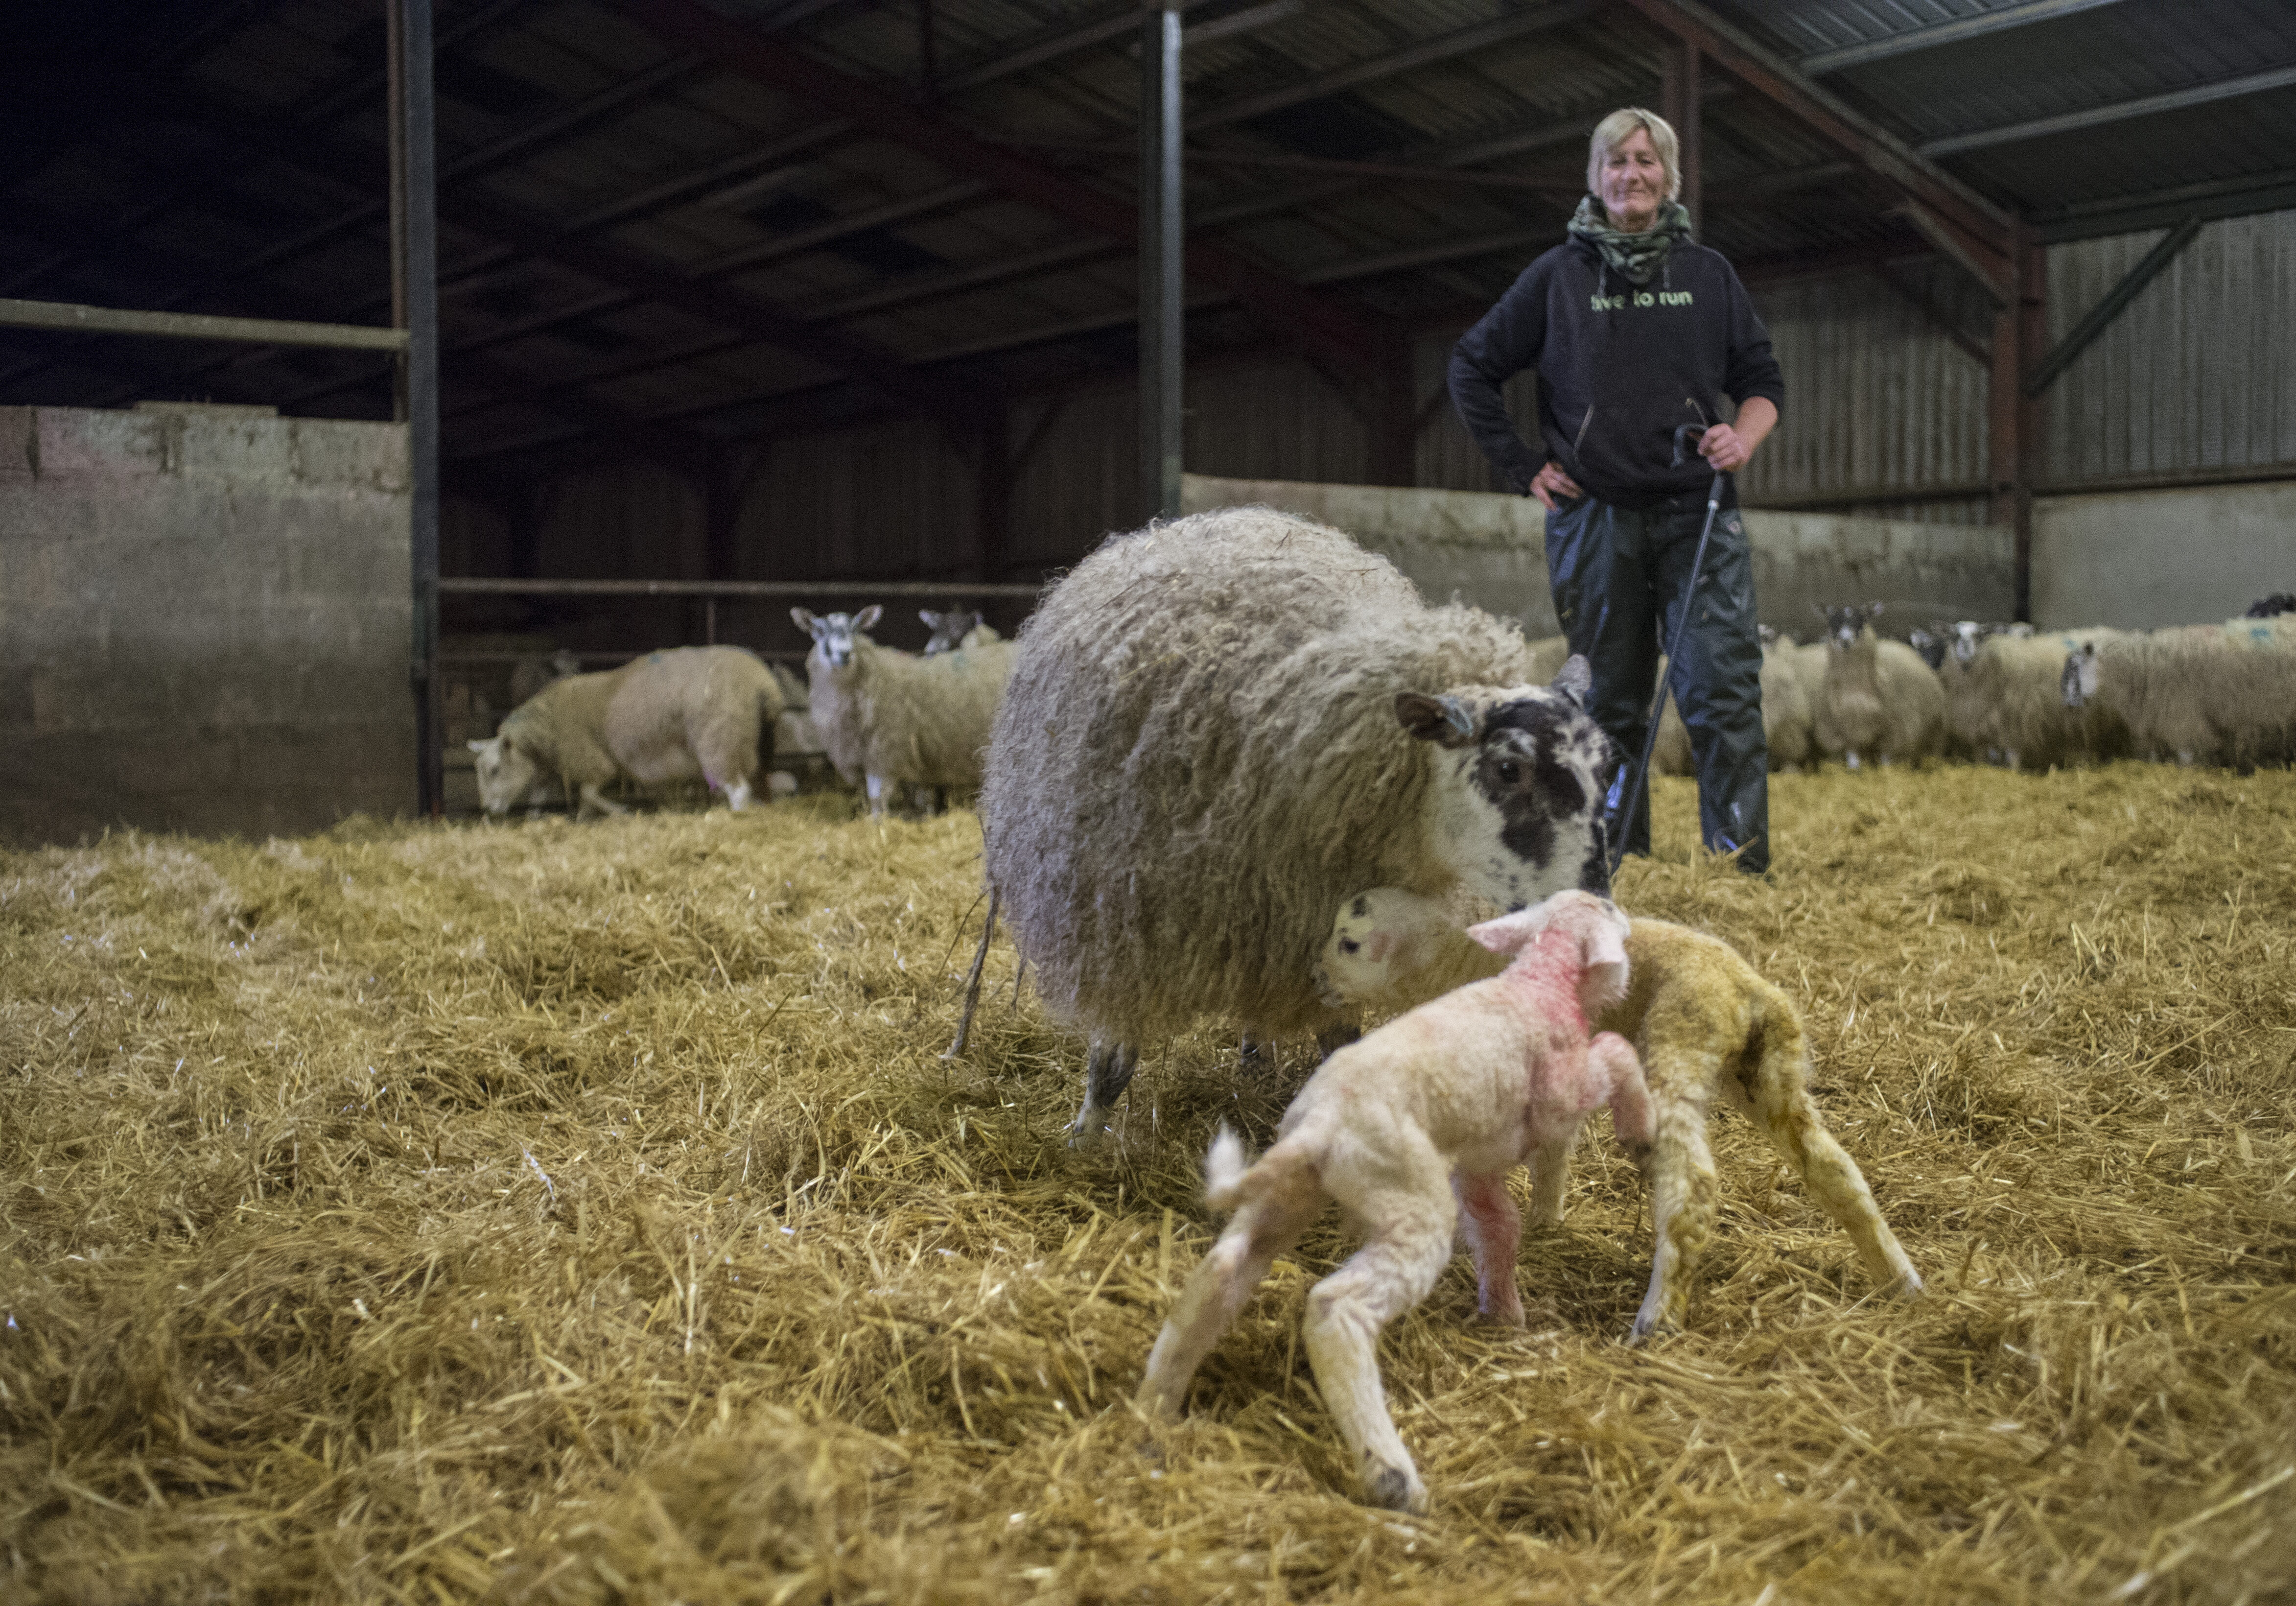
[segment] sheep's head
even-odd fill
[[[798,627],[808,633],[815,643],[811,658],[833,669],[845,668],[852,662],[857,641],[867,639],[865,634],[882,618],[882,605],[871,604],[856,614],[832,613],[819,617],[802,608],[791,608],[791,619]]]
[[[2099,684],[2098,660],[2094,642],[2084,643],[2068,654],[2061,676],[2061,687],[2063,703],[2069,708],[2079,709],[2096,697]]]
[[[1624,945],[1631,929],[1628,917],[1611,901],[1578,890],[1556,893],[1538,905],[1468,928],[1468,936],[1492,952],[1512,958],[1550,931],[1576,943],[1581,975],[1578,991],[1582,1009],[1591,1015],[1626,996],[1629,963]]]
[[[467,744],[476,757],[474,768],[481,803],[488,813],[500,816],[529,795],[541,777],[540,767],[531,755],[521,748],[510,734],[500,734],[484,741],[472,740]]]
[[[1429,951],[1444,932],[1458,930],[1441,901],[1397,888],[1384,887],[1367,889],[1343,903],[1314,973],[1320,996],[1333,1008],[1351,1008],[1382,996],[1394,980],[1424,963]]]
[[[1874,619],[1883,611],[1884,604],[1876,602],[1866,604],[1841,606],[1816,610],[1826,620],[1828,643],[1837,650],[1847,650],[1855,645]]]
[[[919,617],[931,633],[923,649],[923,656],[931,656],[954,650],[982,622],[982,615],[976,610],[955,610],[945,611],[920,609]]]
[[[1549,686],[1458,687],[1439,695],[1404,692],[1394,700],[1397,717],[1412,736],[1439,748],[1426,814],[1430,847],[1472,892],[1510,910],[1520,909],[1565,888],[1607,893],[1609,885],[1603,802],[1619,758],[1615,749],[1584,706],[1592,675],[1586,659],[1573,655]]]

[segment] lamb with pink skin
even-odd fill
[[[1605,898],[1565,890],[1530,908],[1471,928],[1468,936],[1511,961],[1505,971],[1412,1010],[1324,1061],[1284,1113],[1275,1145],[1246,1169],[1240,1141],[1223,1127],[1207,1158],[1207,1200],[1236,1213],[1186,1286],[1154,1346],[1136,1401],[1151,1416],[1177,1417],[1194,1372],[1279,1255],[1294,1244],[1330,1200],[1338,1202],[1365,1233],[1361,1249],[1310,1291],[1302,1329],[1317,1385],[1357,1463],[1370,1504],[1424,1512],[1428,1494],[1386,1408],[1374,1345],[1384,1325],[1426,1297],[1449,1259],[1461,1225],[1476,1265],[1482,1314],[1518,1326],[1524,1317],[1514,1275],[1521,1219],[1505,1182],[1514,1166],[1530,1161],[1535,1186],[1561,1175],[1587,1114],[1608,1103],[1620,1140],[1640,1164],[1652,1143],[1652,1113],[1634,1047],[1614,1033],[1590,1035],[1587,1018],[1626,993],[1628,918]]]

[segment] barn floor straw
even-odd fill
[[[2296,779],[2126,766],[2032,778],[1969,768],[1780,778],[1775,882],[1757,886],[1688,856],[1688,784],[1660,787],[1660,860],[1628,871],[1621,899],[1727,935],[1805,1004],[1821,1052],[1820,1100],[1931,1286],[1915,1305],[1873,1301],[1847,1242],[1724,1117],[1725,1225],[1687,1334],[1642,1353],[1620,1346],[1646,1274],[1646,1218],[1600,1123],[1582,1153],[1566,1229],[1524,1243],[1528,1333],[1479,1328],[1464,1260],[1383,1347],[1390,1392],[1439,1508],[1414,1520],[1357,1507],[1295,1338],[1301,1291],[1340,1246],[1328,1229],[1279,1270],[1201,1377],[1190,1418],[1153,1445],[1123,1405],[1172,1291],[1208,1241],[1196,1167],[1223,1114],[1263,1141],[1307,1053],[1241,1086],[1223,1034],[1150,1045],[1118,1154],[1077,1157],[1059,1139],[1078,1093],[1077,1048],[1048,1026],[999,945],[975,1053],[942,1062],[977,915],[975,821],[868,825],[835,799],[598,823],[342,830],[258,847],[136,836],[0,859],[0,1595],[22,1601],[2285,1601],[2296,1569]]]

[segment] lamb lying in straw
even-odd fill
[[[1605,899],[1566,890],[1531,908],[1472,928],[1466,935],[1509,960],[1504,971],[1413,1011],[1325,1060],[1284,1113],[1275,1145],[1247,1170],[1240,1142],[1223,1127],[1207,1158],[1208,1200],[1236,1214],[1184,1290],[1151,1355],[1136,1402],[1152,1415],[1175,1417],[1200,1364],[1279,1255],[1335,1200],[1365,1231],[1362,1249],[1310,1292],[1302,1331],[1319,1389],[1357,1465],[1371,1504],[1424,1512],[1427,1491],[1385,1408],[1374,1346],[1383,1326],[1426,1296],[1450,1258],[1462,1209],[1486,1315],[1520,1325],[1523,1316],[1513,1278],[1521,1222],[1505,1175],[1529,1158],[1541,1177],[1560,1171],[1587,1112],[1607,1102],[1622,1140],[1636,1153],[1650,1143],[1650,1109],[1633,1048],[1613,1033],[1588,1037],[1586,1015],[1620,996],[1627,983],[1626,917]]]
[[[1706,1129],[1710,1102],[1716,1095],[1757,1126],[1798,1175],[1810,1195],[1851,1236],[1870,1275],[1885,1289],[1909,1295],[1921,1291],[1922,1281],[1880,1213],[1861,1172],[1826,1128],[1808,1092],[1809,1053],[1804,1026],[1792,1002],[1725,942],[1677,924],[1636,918],[1625,945],[1632,976],[1625,995],[1596,1015],[1595,1025],[1632,1040],[1645,1071],[1653,1113],[1653,1147],[1642,1169],[1652,1187],[1655,1246],[1652,1281],[1632,1331],[1632,1342],[1682,1326],[1697,1261],[1712,1236],[1719,1192]],[[1334,1006],[1402,1008],[1491,974],[1492,957],[1459,929],[1440,901],[1383,887],[1344,905],[1324,953],[1318,982]],[[1534,1175],[1533,1225],[1559,1225],[1567,1173],[1561,1161]]]

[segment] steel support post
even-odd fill
[[[1693,237],[1702,241],[1702,170],[1700,98],[1700,52],[1694,41],[1679,37],[1669,40],[1664,49],[1662,67],[1661,113],[1675,128],[1679,143],[1680,201],[1690,215]]]
[[[1184,314],[1185,289],[1184,261],[1181,73],[1182,21],[1178,0],[1149,0],[1142,31],[1140,295],[1140,411],[1142,496],[1146,518],[1176,518],[1180,512],[1183,448]]]
[[[2032,484],[2038,417],[2037,402],[2025,394],[2024,378],[2039,358],[2046,332],[2044,323],[2043,253],[2023,225],[2013,223],[2007,237],[2008,297],[1995,311],[1988,387],[1988,475],[1992,484],[1989,520],[2012,529],[2013,544],[2013,618],[2030,619]]]
[[[393,274],[407,340],[402,367],[409,466],[413,619],[411,668],[415,709],[418,811],[426,817],[443,813],[443,774],[437,673],[439,630],[439,407],[432,19],[430,0],[388,0],[395,93],[392,122],[398,250]]]

